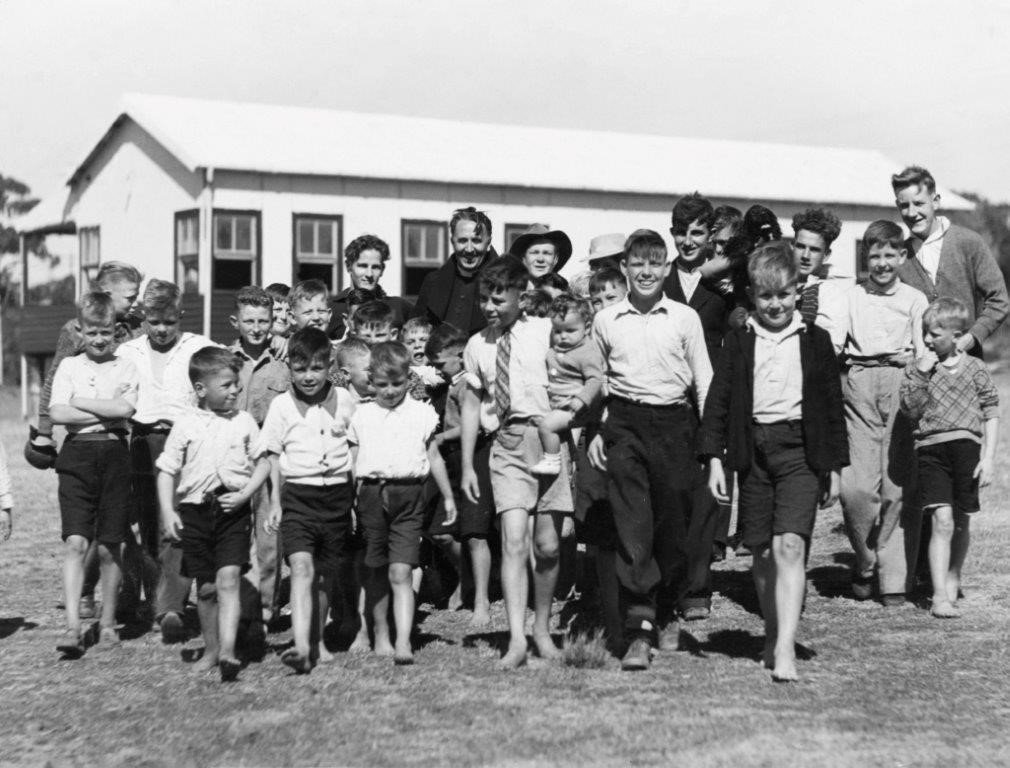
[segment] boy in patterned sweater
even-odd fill
[[[941,298],[930,304],[923,317],[924,340],[927,351],[907,367],[900,391],[902,410],[917,422],[914,433],[919,475],[922,510],[932,512],[932,531],[929,546],[929,563],[933,589],[931,613],[936,618],[956,618],[961,574],[969,542],[969,516],[979,510],[978,488],[991,482],[998,435],[998,393],[983,363],[966,354],[960,339],[968,331],[971,318],[968,308],[957,299]]]

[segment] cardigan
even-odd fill
[[[997,263],[980,235],[964,227],[952,224],[943,237],[936,281],[932,280],[914,253],[912,237],[906,241],[909,257],[898,270],[898,275],[903,282],[923,292],[931,302],[940,297],[958,298],[968,309],[970,320],[969,332],[980,344],[1002,324],[1010,310],[1010,302],[1004,277]]]
[[[698,456],[704,460],[713,457],[720,458],[728,469],[740,472],[750,470],[753,451],[753,393],[755,333],[747,327],[731,330],[726,336],[706,402],[696,444]],[[799,335],[802,377],[802,428],[807,462],[815,472],[838,471],[849,464],[849,449],[838,363],[829,334],[823,329],[809,323]]]

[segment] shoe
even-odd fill
[[[99,645],[108,648],[118,647],[121,642],[119,634],[117,629],[113,627],[104,627],[100,629],[99,641]]]
[[[624,655],[621,662],[621,667],[623,671],[641,671],[646,670],[650,667],[651,661],[651,647],[648,641],[641,638],[632,641]]]
[[[160,622],[162,637],[162,642],[167,644],[179,642],[186,642],[189,638],[189,634],[181,616],[175,612],[168,612],[163,617]]]
[[[62,634],[59,639],[56,647],[58,652],[62,653],[67,659],[78,659],[82,657],[85,651],[85,645],[83,636],[78,628],[67,628]]]
[[[866,600],[871,598],[873,593],[873,578],[869,577],[854,575],[852,578],[852,583],[851,587],[853,596],[856,600]]]
[[[539,462],[530,468],[530,472],[535,475],[554,476],[560,474],[561,464],[560,454],[545,454]]]
[[[906,595],[902,593],[894,593],[890,594],[881,595],[881,602],[886,607],[896,607],[904,605],[907,601]]]
[[[683,610],[682,614],[685,621],[695,621],[710,619],[711,612],[709,607],[702,605],[695,605],[687,607]]]
[[[79,618],[84,619],[91,619],[95,617],[96,613],[96,603],[93,596],[84,596],[80,598],[79,605]]]

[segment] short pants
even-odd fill
[[[282,517],[280,527],[283,551],[286,558],[296,553],[308,552],[313,555],[315,572],[326,577],[336,575],[339,562],[350,534],[353,491],[351,484],[314,485],[285,482],[281,490]]]
[[[181,575],[196,579],[198,584],[211,583],[216,580],[217,571],[228,566],[245,567],[249,562],[252,519],[251,509],[248,504],[231,513],[225,513],[215,498],[202,503],[181,503],[177,508],[183,525],[182,534],[182,558]]]
[[[921,505],[923,509],[940,506],[951,506],[957,514],[970,514],[980,510],[978,478],[974,477],[974,471],[980,460],[981,446],[976,442],[966,438],[928,445],[916,449],[918,463]]]

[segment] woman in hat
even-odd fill
[[[561,230],[549,230],[546,225],[535,224],[513,242],[510,253],[522,261],[530,275],[530,288],[539,287],[546,275],[559,272],[571,257],[572,245],[568,236]]]

